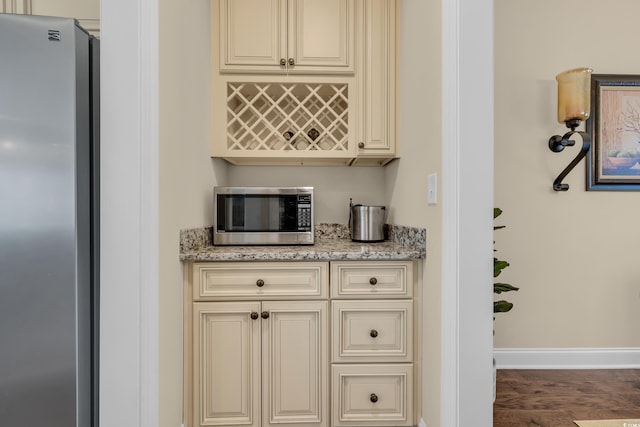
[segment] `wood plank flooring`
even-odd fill
[[[494,405],[494,427],[576,427],[572,420],[597,419],[615,419],[640,418],[640,369],[624,369],[620,370],[497,370],[496,399]]]

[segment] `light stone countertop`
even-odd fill
[[[316,226],[316,237],[314,245],[294,246],[213,246],[207,234],[211,232],[209,228],[181,231],[181,243],[180,260],[185,261],[320,261],[343,260],[394,260],[423,259],[426,255],[426,234],[424,229],[396,226],[387,226],[386,234],[389,239],[383,242],[371,243],[354,242],[346,235],[342,226],[322,224]]]

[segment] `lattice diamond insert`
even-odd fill
[[[227,145],[230,150],[248,151],[259,150],[282,151],[292,150],[309,151],[348,151],[348,84],[271,83],[227,83]]]

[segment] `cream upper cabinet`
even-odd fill
[[[355,0],[220,0],[219,20],[220,42],[219,52],[220,56],[219,67],[222,72],[256,73],[319,74],[353,73],[355,68]]]
[[[100,4],[99,0],[58,0],[54,1],[46,0],[16,0],[12,1],[0,1],[0,13],[10,13],[64,17],[68,17],[77,19],[82,27],[92,34],[98,36],[100,28]]]
[[[212,33],[212,74],[211,155],[239,165],[385,165],[399,156],[396,140],[397,23],[400,0],[220,0],[212,8],[212,24],[219,24]]]
[[[395,0],[363,0],[363,18],[361,44],[361,50],[367,54],[359,56],[359,77],[360,89],[359,110],[358,161],[365,162],[371,157],[380,157],[389,156],[389,160],[396,155],[396,70],[398,60],[396,54],[396,30],[397,8],[400,4]]]

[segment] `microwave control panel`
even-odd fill
[[[298,213],[298,230],[310,230],[312,225],[311,204],[311,194],[299,194],[298,197],[297,209]]]

